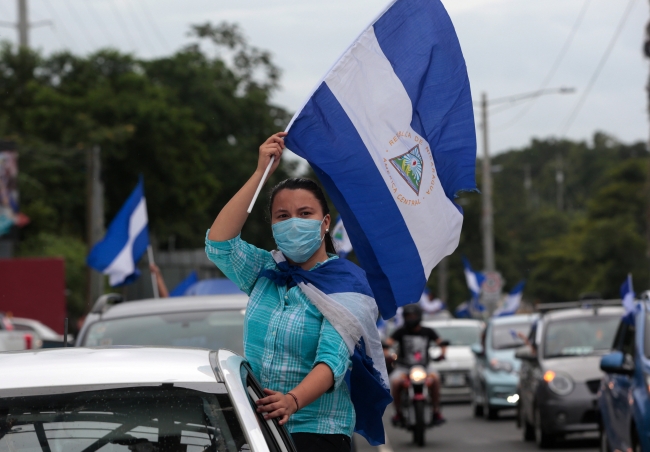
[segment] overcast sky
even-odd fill
[[[360,32],[387,4],[386,0],[93,0],[29,0],[30,21],[53,20],[55,27],[33,28],[30,45],[47,53],[64,48],[84,54],[106,45],[147,57],[166,55],[188,43],[186,33],[190,24],[226,20],[240,24],[253,45],[271,51],[277,64],[283,69],[282,89],[273,100],[294,112],[339,55]],[[538,90],[550,70],[587,0],[443,0],[455,25],[466,60],[475,102],[484,91],[495,98]],[[553,94],[538,98],[531,106],[522,105],[490,116],[492,152],[524,146],[534,137],[560,136],[569,116],[593,74],[630,0],[590,0],[583,20],[568,51],[548,87],[576,87],[577,93],[570,95]],[[649,14],[647,0],[637,0],[606,65],[566,136],[576,139],[589,139],[595,130],[602,130],[626,142],[648,139],[649,131],[646,111],[647,99],[645,92],[649,66],[642,54],[645,27]],[[16,17],[16,0],[0,0],[0,21],[14,21]],[[16,42],[16,30],[0,28],[0,38]]]

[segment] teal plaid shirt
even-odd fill
[[[294,433],[298,432],[353,435],[355,420],[355,413],[344,377],[351,364],[348,348],[339,334],[297,286],[288,290],[267,279],[258,276],[262,269],[275,269],[276,265],[271,253],[247,243],[239,237],[223,242],[210,241],[206,236],[206,254],[217,267],[243,291],[250,296],[245,316],[244,335],[244,351],[254,373],[263,387],[285,393],[296,387],[318,363],[326,363],[333,372],[335,385],[318,399],[291,416],[287,425],[289,432]]]

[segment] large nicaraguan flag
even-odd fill
[[[470,88],[464,58],[452,23],[440,0],[396,0],[356,39],[320,82],[304,106],[297,112],[288,128],[287,147],[308,161],[321,181],[340,213],[360,263],[366,272],[383,318],[393,317],[397,307],[418,301],[431,271],[443,257],[452,253],[458,245],[463,218],[460,208],[452,201],[458,192],[475,190],[476,139]]]
[[[123,206],[109,226],[104,238],[94,246],[87,258],[87,265],[109,276],[109,282],[111,286],[117,286],[127,284],[135,280],[140,274],[136,264],[145,252],[149,243],[147,210],[142,177]]]

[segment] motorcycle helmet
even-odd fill
[[[421,307],[417,304],[410,304],[405,306],[404,305],[402,312],[405,326],[409,329],[415,328],[419,325],[422,320],[423,312]]]

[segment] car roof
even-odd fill
[[[215,295],[195,296],[173,297],[160,299],[150,299],[124,302],[113,306],[100,316],[102,320],[156,314],[179,312],[214,310],[224,310],[245,309],[248,301],[248,296],[244,294],[230,294],[228,295]]]
[[[94,348],[76,347],[0,353],[0,391],[29,388],[95,385],[170,383],[178,382],[191,383],[216,383],[216,379],[210,359],[210,351],[205,349],[162,347],[100,347]]]
[[[479,320],[475,319],[458,319],[452,318],[450,319],[428,320],[422,321],[422,325],[430,328],[451,327],[465,326],[470,327],[480,327],[483,322]]]
[[[494,325],[499,325],[518,324],[527,322],[531,323],[537,319],[540,315],[536,314],[522,314],[507,316],[499,317],[495,317],[490,319],[490,323]]]
[[[591,317],[597,315],[622,315],[625,309],[621,306],[602,306],[595,309],[592,307],[561,309],[547,312],[542,316],[545,322],[556,320],[586,317]]]

